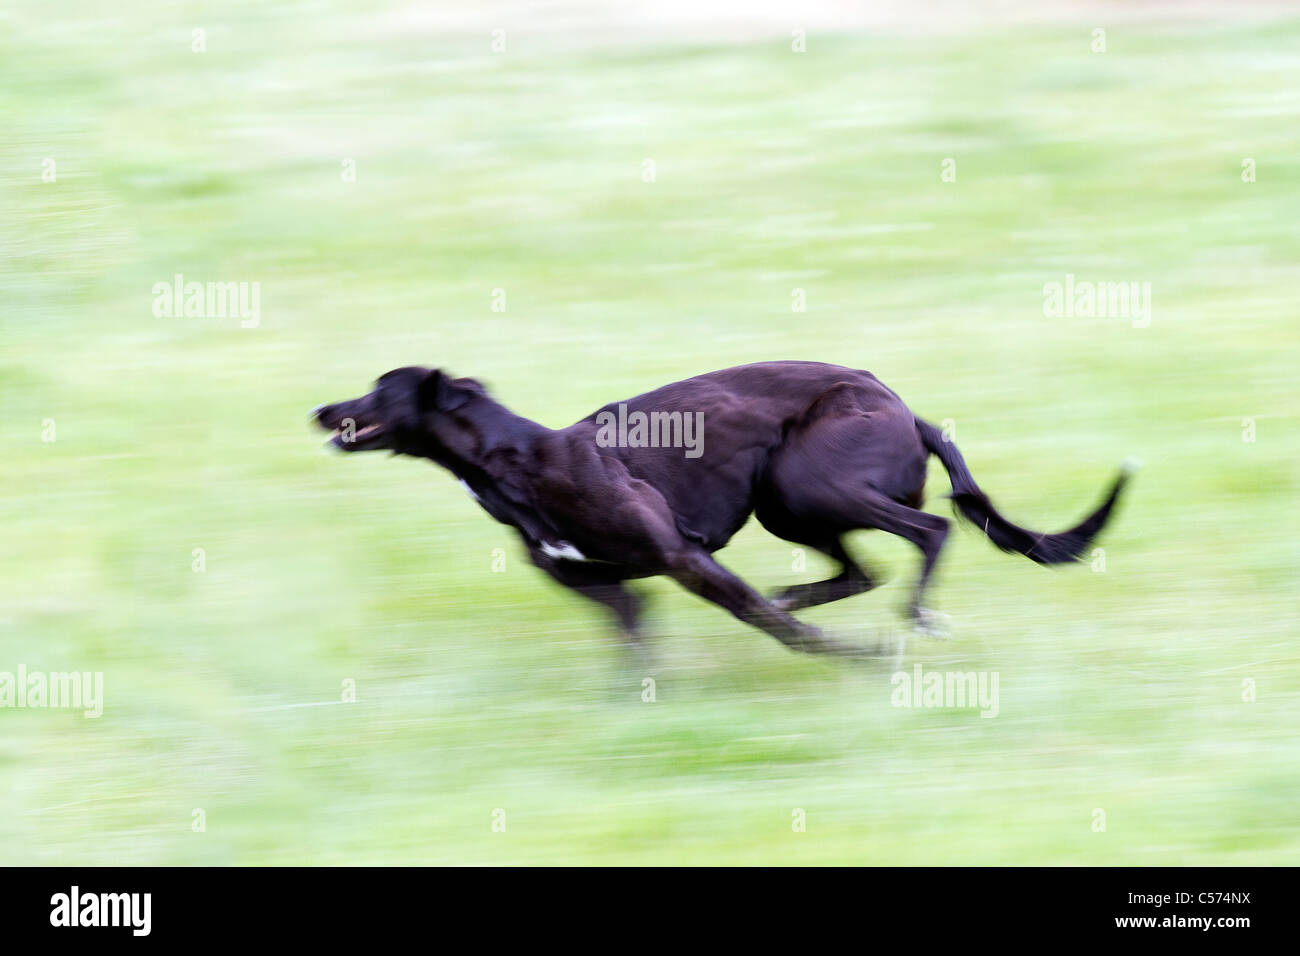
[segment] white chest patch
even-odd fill
[[[468,484],[467,482],[462,479],[459,482],[461,486],[472,499],[477,502],[481,499]]]
[[[585,562],[590,560],[570,543],[561,541],[556,546],[546,542],[541,542],[540,549],[547,557]]]

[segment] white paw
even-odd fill
[[[924,608],[919,608],[913,627],[918,634],[935,639],[946,639],[950,636],[951,628],[951,618],[947,614]]]

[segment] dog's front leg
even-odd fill
[[[648,669],[653,664],[653,657],[645,641],[640,622],[641,610],[643,603],[641,597],[620,583],[572,585],[573,589],[585,597],[610,609],[616,618],[622,642],[631,653],[642,670]]]
[[[726,609],[739,619],[770,634],[787,646],[800,651],[849,657],[873,657],[878,655],[870,649],[847,643],[827,635],[817,628],[799,621],[768,601],[742,580],[715,562],[707,551],[687,551],[673,561],[671,576],[689,590]]]
[[[555,580],[591,601],[609,609],[615,617],[622,642],[633,655],[641,669],[649,668],[653,660],[641,629],[641,613],[644,602],[640,595],[626,587],[624,582],[627,572],[616,565],[602,562],[587,564],[553,557],[536,548],[530,548],[530,556],[534,564],[543,570]]]

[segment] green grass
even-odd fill
[[[1300,211],[1300,23],[1118,23],[1108,30],[1108,53],[1089,52],[1091,21],[954,33],[813,34],[801,56],[783,39],[714,46],[671,39],[595,44],[514,31],[507,54],[491,54],[487,32],[433,34],[365,14],[373,4],[130,4],[130,13],[18,4],[0,30],[0,397],[3,401],[5,550],[0,554],[0,670],[102,670],[107,702],[98,721],[60,710],[0,710],[0,863],[832,863],[1293,864],[1300,849],[1300,670],[1296,650],[1296,291]],[[1051,531],[1081,515],[1126,454],[1148,463],[1105,540],[1106,569],[1041,570],[963,527],[951,538],[930,602],[953,617],[951,641],[908,640],[902,667],[999,673],[1000,715],[890,707],[892,661],[859,668],[800,657],[662,581],[648,584],[659,667],[652,704],[597,613],[532,570],[514,539],[428,464],[379,456],[327,457],[305,417],[312,405],[357,394],[389,367],[420,362],[483,378],[515,410],[557,428],[611,400],[714,367],[774,358],[820,359],[872,370],[929,420],[952,419],[972,471],[1013,520]],[[853,546],[893,576],[883,589],[806,615],[845,636],[891,635],[918,559],[905,543],[875,533]],[[189,279],[261,282],[262,322],[153,317],[151,287],[180,271]],[[1044,317],[1042,286],[1065,277],[1152,283],[1152,321]],[[720,557],[762,590],[823,574],[820,558],[794,573],[790,546],[751,524]],[[934,466],[931,509],[945,514],[946,477]],[[208,52],[190,53],[192,27],[208,28]],[[793,288],[806,289],[808,312],[791,313]],[[1245,157],[1257,161],[1258,182],[1240,181]],[[940,181],[944,158],[957,160],[957,182]]]

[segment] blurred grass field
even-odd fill
[[[791,53],[789,31],[728,43],[667,35],[590,40],[484,20],[444,31],[400,5],[235,3],[16,5],[0,18],[0,396],[3,400],[5,540],[0,559],[0,669],[103,671],[105,713],[0,709],[0,864],[606,863],[1287,864],[1300,852],[1300,666],[1296,651],[1297,286],[1300,281],[1300,20],[1117,20],[1102,55],[1089,50],[1096,18],[942,31],[908,28],[809,33],[806,54]],[[359,394],[385,369],[418,362],[481,378],[515,411],[559,428],[608,401],[716,367],[775,358],[808,358],[871,369],[930,421],[951,418],[974,475],[1012,519],[1042,531],[1064,527],[1091,506],[1124,456],[1147,464],[1104,540],[1106,566],[1048,571],[998,551],[968,525],[952,535],[929,603],[953,617],[950,641],[909,638],[901,667],[999,673],[1000,715],[890,707],[892,661],[858,668],[798,656],[664,581],[648,582],[658,699],[647,704],[602,615],[531,568],[514,538],[429,464],[383,456],[328,456],[305,418],[312,405]],[[857,640],[893,635],[918,556],[897,538],[863,532],[853,547],[892,578],[877,591],[805,615]],[[153,317],[152,285],[186,279],[261,282],[261,322]],[[1152,320],[1044,317],[1043,285],[1065,277],[1152,283]],[[764,591],[825,574],[819,557],[795,573],[791,547],[751,523],[719,558]],[[930,509],[947,515],[947,478],[934,464]],[[192,28],[206,29],[206,53],[191,52]]]

